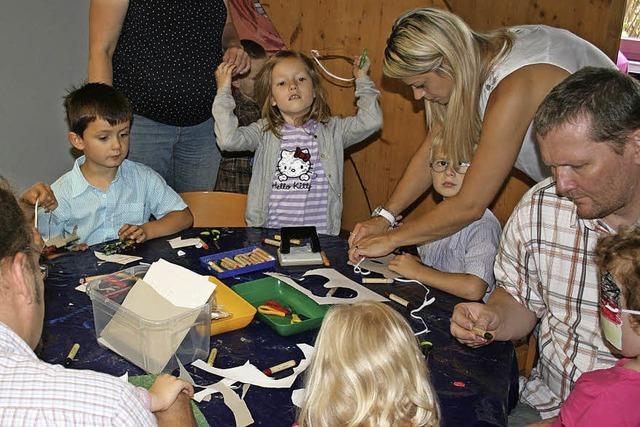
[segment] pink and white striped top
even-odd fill
[[[273,175],[269,203],[268,228],[279,228],[283,226],[315,226],[319,233],[327,233],[327,202],[329,186],[320,158],[319,149],[316,134],[318,127],[318,122],[311,120],[301,127],[295,127],[287,124],[283,125],[280,156]]]
[[[66,369],[59,365],[52,365],[39,360],[27,343],[0,321],[0,426],[157,426],[155,417],[150,411],[150,397],[147,391],[127,383],[115,377],[93,371]]]

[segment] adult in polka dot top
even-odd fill
[[[223,0],[191,0],[187,2],[179,0],[91,0],[89,24],[89,50],[88,81],[111,84],[127,95],[132,104],[134,112],[129,159],[146,164],[162,175],[170,186],[178,192],[211,190],[214,186],[221,155],[216,145],[210,108],[216,93],[214,71],[222,60],[236,64],[238,75],[249,70],[250,62],[239,41]]]

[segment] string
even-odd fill
[[[312,59],[314,60],[324,73],[337,80],[349,83],[355,81],[355,78],[346,78],[340,77],[332,73],[320,62],[320,58],[324,58],[323,57],[318,50],[312,49],[311,54]],[[343,58],[335,55],[330,57],[325,55],[325,58]]]
[[[367,258],[363,257],[355,264],[353,269],[354,273],[359,274],[365,276],[370,274],[371,272],[372,271],[360,267],[360,264]]]

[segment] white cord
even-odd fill
[[[395,278],[394,280],[399,282],[408,283],[417,283],[424,287],[426,291],[424,298],[423,304],[419,307],[415,309],[410,311],[410,316],[415,319],[420,321],[423,324],[424,328],[423,330],[413,334],[416,336],[428,333],[430,330],[427,326],[423,318],[416,314],[420,311],[425,307],[430,305],[435,302],[435,297],[431,297],[431,298],[427,300],[430,290],[425,284],[417,280],[400,278]]]
[[[363,257],[354,266],[353,271],[354,269],[354,273],[359,274],[365,276],[369,275],[371,272],[371,271],[360,267],[360,264],[367,258]]]
[[[331,77],[337,80],[345,82],[352,82],[356,79],[354,78],[346,78],[340,77],[330,72],[319,60],[320,57],[322,57],[318,50],[313,49],[312,48],[311,53],[312,58],[325,73]]]

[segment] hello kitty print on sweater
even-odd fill
[[[293,226],[314,225],[319,233],[327,233],[327,212],[328,182],[320,159],[316,133],[318,125],[313,119],[301,127],[296,127],[286,124],[282,127],[281,149],[279,158],[274,171],[269,202],[268,228],[279,228],[283,226]]]

